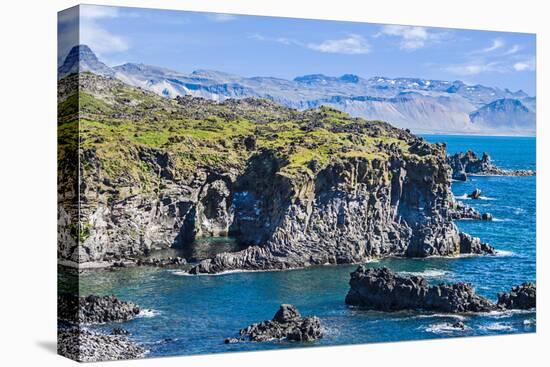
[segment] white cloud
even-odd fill
[[[294,39],[283,37],[270,37],[264,36],[261,34],[257,33],[249,36],[249,38],[255,40],[259,41],[263,41],[279,43],[285,45],[290,45],[305,46],[300,42]]]
[[[371,46],[361,35],[351,34],[347,37],[342,39],[332,40],[326,40],[320,43],[310,43],[305,46],[308,48],[317,51],[325,53],[333,53],[354,55],[361,54],[368,54],[371,50]]]
[[[502,65],[496,62],[475,62],[471,63],[453,65],[443,68],[447,71],[457,75],[466,76],[475,75],[486,72],[506,72],[506,68]]]
[[[383,35],[397,37],[401,38],[400,43],[400,48],[406,50],[413,50],[425,47],[429,42],[441,40],[443,33],[436,33],[429,31],[426,27],[395,25],[386,25],[381,28],[380,32],[375,35],[376,38]]]
[[[102,55],[125,51],[129,49],[130,45],[125,37],[115,34],[107,30],[100,24],[100,20],[106,18],[118,18],[120,14],[117,8],[101,6],[83,5],[80,10],[80,43],[88,45],[95,53]]]
[[[518,45],[513,45],[512,47],[507,50],[504,54],[505,55],[511,55],[516,53],[521,50],[521,47]]]
[[[206,17],[210,20],[214,22],[227,22],[232,21],[237,19],[237,16],[231,14],[217,13],[212,13],[210,14],[205,14]]]
[[[114,7],[105,6],[85,5],[80,5],[80,19],[90,19],[111,18],[115,18],[119,17],[120,13],[118,8]]]
[[[514,70],[519,71],[534,71],[536,68],[536,61],[534,57],[532,57],[532,58],[517,62],[513,65]]]
[[[365,38],[356,34],[350,34],[346,37],[341,39],[327,40],[317,43],[305,43],[295,39],[283,37],[269,37],[258,34],[252,34],[249,38],[260,41],[276,42],[285,45],[293,45],[307,48],[316,51],[326,53],[331,53],[352,55],[365,54],[369,53],[371,50],[371,46]]]
[[[497,39],[499,38],[493,40],[491,45],[489,47],[482,49],[477,52],[481,53],[489,53],[499,49],[505,46],[505,42],[501,39]]]

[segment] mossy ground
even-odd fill
[[[151,190],[155,185],[158,174],[151,166],[136,157],[139,150],[152,149],[167,152],[174,162],[176,171],[182,175],[202,167],[221,170],[232,168],[243,169],[249,157],[259,151],[270,150],[285,163],[279,173],[288,177],[311,176],[335,159],[362,158],[370,160],[387,158],[387,152],[380,146],[393,144],[406,155],[408,151],[411,135],[382,122],[370,121],[354,118],[333,108],[323,107],[302,112],[283,107],[268,101],[250,99],[217,103],[197,98],[184,97],[178,100],[170,100],[114,80],[84,72],[80,77],[81,88],[79,98],[73,95],[67,97],[59,105],[60,122],[59,131],[60,151],[74,145],[74,124],[78,124],[81,150],[94,150],[100,162],[102,174],[115,180],[124,177],[140,184],[143,190]],[[71,120],[65,121],[62,117],[74,114],[76,102],[78,106],[80,121]],[[252,147],[244,142],[249,138],[254,142]]]

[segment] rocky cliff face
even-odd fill
[[[249,99],[219,103],[188,97],[169,100],[105,77],[84,73],[78,79],[80,94],[78,131],[81,180],[77,187],[59,182],[60,205],[79,197],[80,215],[76,229],[65,224],[74,217],[60,212],[59,230],[60,234],[59,257],[79,263],[94,261],[112,261],[140,256],[155,248],[177,247],[184,248],[195,239],[203,237],[233,235],[248,248],[236,253],[224,253],[198,263],[190,272],[217,272],[234,269],[281,269],[321,264],[353,263],[385,255],[421,256],[454,255],[464,252],[484,252],[491,247],[480,247],[480,241],[460,234],[451,217],[455,203],[450,188],[450,173],[444,146],[429,144],[409,133],[383,122],[357,119],[327,107],[301,112],[262,100]],[[59,88],[68,93],[60,95],[60,111],[70,111],[71,88]],[[74,156],[60,155],[60,176],[67,173]],[[60,113],[60,131],[74,123],[74,119]],[[60,151],[69,151],[73,143],[60,134]],[[77,76],[71,76],[60,81],[66,84]]]

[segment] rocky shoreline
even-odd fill
[[[323,333],[321,323],[318,317],[314,316],[310,317],[303,317],[295,306],[288,304],[282,304],[274,316],[272,320],[268,320],[258,323],[253,324],[240,330],[239,337],[228,338],[224,339],[226,344],[232,344],[247,340],[255,342],[262,342],[274,340],[285,340],[297,342],[310,342],[323,338]]]
[[[76,327],[71,328],[67,328],[58,332],[58,354],[80,362],[93,362],[142,358],[146,355],[146,350],[140,346],[130,341],[126,335],[109,335]]]
[[[452,179],[459,181],[466,181],[468,176],[472,175],[483,176],[532,176],[536,175],[536,172],[532,170],[508,170],[499,168],[493,163],[491,158],[485,151],[480,159],[473,150],[469,150],[465,153],[457,153],[448,157],[448,163],[452,170]]]
[[[58,296],[58,319],[79,325],[86,324],[98,324],[129,321],[137,316],[140,312],[140,308],[133,303],[122,301],[114,296],[101,296],[91,295],[84,297],[78,297],[67,294],[62,294]]]
[[[102,296],[90,295],[83,298],[68,294],[59,294],[58,299],[58,354],[82,362],[90,362],[112,360],[141,358],[146,355],[146,350],[128,338],[128,331],[120,327],[115,327],[110,335],[97,331],[90,330],[84,325],[93,325],[125,322],[134,319],[140,312],[140,307],[130,302],[122,301],[113,296]]]
[[[223,272],[234,270],[282,270],[326,264],[352,264],[387,256],[425,257],[457,255],[471,247],[461,242],[464,238],[453,221],[458,217],[475,218],[471,211],[458,208],[450,188],[451,173],[444,144],[430,144],[422,138],[384,122],[358,119],[328,107],[299,111],[258,99],[230,100],[220,103],[192,97],[174,100],[163,99],[115,80],[81,72],[77,82],[93,101],[109,105],[108,112],[99,114],[105,126],[123,119],[140,126],[140,121],[155,121],[156,127],[172,136],[165,144],[146,146],[135,138],[140,132],[124,137],[128,143],[113,162],[113,149],[120,149],[111,130],[94,128],[94,134],[78,154],[85,167],[85,190],[77,195],[74,185],[59,185],[59,258],[79,264],[112,264],[124,267],[155,249],[172,248],[187,249],[194,240],[212,236],[233,236],[246,249],[236,252],[218,254],[192,267],[191,274]],[[123,99],[112,99],[121,91],[155,104],[155,109],[128,108]],[[93,103],[83,105],[79,112],[82,119],[98,119],[98,112]],[[60,161],[60,175],[69,175],[75,157],[66,151],[67,161]],[[224,136],[223,144],[212,131],[225,131],[228,124],[239,129],[239,134]],[[169,120],[187,121],[184,135],[175,134]],[[205,152],[225,152],[217,160],[205,160]],[[171,264],[148,262],[148,266],[180,266],[184,260]],[[113,166],[125,174],[117,175],[104,168]],[[75,228],[74,210],[77,206],[81,215]],[[197,139],[193,134],[204,133],[213,139]],[[70,75],[59,83],[75,83]],[[69,99],[71,90],[67,89],[61,100]],[[74,197],[79,197],[80,205],[74,206]],[[113,111],[127,111],[123,116]],[[179,153],[192,147],[185,155]]]
[[[387,268],[369,268],[361,266],[351,274],[350,283],[350,289],[345,299],[346,304],[359,307],[365,309],[389,312],[406,310],[451,313],[471,313],[488,312],[497,310],[514,309],[530,309],[536,307],[536,286],[530,282],[518,287],[514,287],[510,293],[503,293],[498,296],[498,302],[494,303],[483,297],[476,294],[472,285],[465,283],[429,285],[425,278],[418,276],[405,276],[395,273]]]

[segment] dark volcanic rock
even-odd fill
[[[509,309],[529,309],[536,308],[536,285],[533,283],[524,283],[520,286],[516,286],[508,293],[502,293],[498,295],[498,301],[497,305],[502,308]]]
[[[229,100],[220,103],[192,97],[181,97],[174,101],[149,94],[120,82],[89,73],[82,73],[76,81],[81,90],[106,103],[100,114],[93,103],[76,110],[80,118],[95,118],[101,115],[103,121],[125,121],[136,125],[136,133],[150,129],[149,122],[155,126],[155,134],[166,129],[170,131],[169,142],[148,147],[124,136],[115,136],[116,143],[126,145],[120,156],[112,151],[117,145],[93,144],[60,163],[60,176],[71,177],[75,171],[74,162],[84,162],[85,172],[81,192],[77,181],[59,186],[59,258],[75,263],[118,261],[130,265],[128,261],[150,253],[152,249],[177,248],[187,251],[193,242],[202,238],[232,235],[244,249],[237,252],[217,254],[193,267],[191,273],[216,273],[233,270],[289,269],[325,264],[348,264],[388,256],[428,257],[460,254],[461,242],[458,228],[453,222],[454,197],[450,188],[450,169],[444,144],[428,144],[424,139],[380,121],[369,121],[351,117],[327,106],[302,111],[290,109],[269,101],[253,99]],[[189,128],[207,132],[205,139],[181,134],[180,127],[168,125],[174,118],[189,120]],[[210,129],[224,121],[240,127],[223,139],[212,138]],[[125,162],[119,175],[104,169],[107,163]],[[132,103],[110,97],[122,91],[136,99]],[[311,152],[304,161],[294,162],[303,148]],[[96,139],[110,139],[112,134],[98,131]],[[301,133],[286,134],[289,122]],[[79,234],[75,229],[80,222],[88,223]],[[214,159],[208,152],[217,152]]]
[[[496,254],[496,250],[493,247],[486,243],[481,242],[481,240],[477,237],[473,237],[470,235],[463,232],[459,233],[460,239],[460,254],[488,254],[492,255]]]
[[[481,196],[481,190],[478,188],[476,188],[472,193],[467,196],[470,198],[475,199],[479,199]]]
[[[128,335],[130,334],[128,330],[118,327],[115,328],[114,327],[111,333],[113,335]]]
[[[457,329],[464,330],[466,329],[466,325],[461,321],[458,321],[456,322],[451,325],[453,329],[454,328]]]
[[[136,263],[137,265],[142,266],[167,267],[179,266],[188,264],[184,258],[180,257],[155,258],[153,257],[151,258],[145,258],[139,259]]]
[[[448,157],[448,162],[452,170],[452,178],[456,180],[467,181],[467,174],[480,175],[513,176],[532,176],[536,174],[536,172],[531,170],[507,170],[497,167],[492,161],[490,156],[485,152],[480,159],[473,151],[469,150],[465,153],[460,152]]]
[[[416,276],[402,276],[394,273],[387,268],[369,269],[361,265],[355,272],[351,273],[350,288],[345,300],[347,304],[367,309],[383,311],[418,310],[454,313],[475,312],[483,312],[492,310],[496,307],[488,300],[475,294],[473,287],[469,284],[462,283],[452,284],[442,284],[430,287],[424,278]]]
[[[132,319],[139,314],[140,310],[138,306],[130,302],[121,301],[114,296],[102,296],[90,295],[86,297],[78,297],[65,294],[58,296],[58,319],[64,320],[72,323],[85,324],[94,324],[114,322],[127,321]]]
[[[290,341],[309,342],[317,340],[323,337],[323,334],[319,318],[315,317],[306,317],[302,318],[298,310],[292,305],[282,304],[273,319],[253,324],[245,328],[240,330],[240,339],[232,338],[225,339],[225,343],[234,343],[240,340],[247,340],[258,342],[285,339]]]
[[[61,330],[58,334],[58,354],[82,362],[90,362],[115,360],[142,358],[146,353],[145,349],[129,340],[125,335],[108,335],[83,329],[75,328]]]

